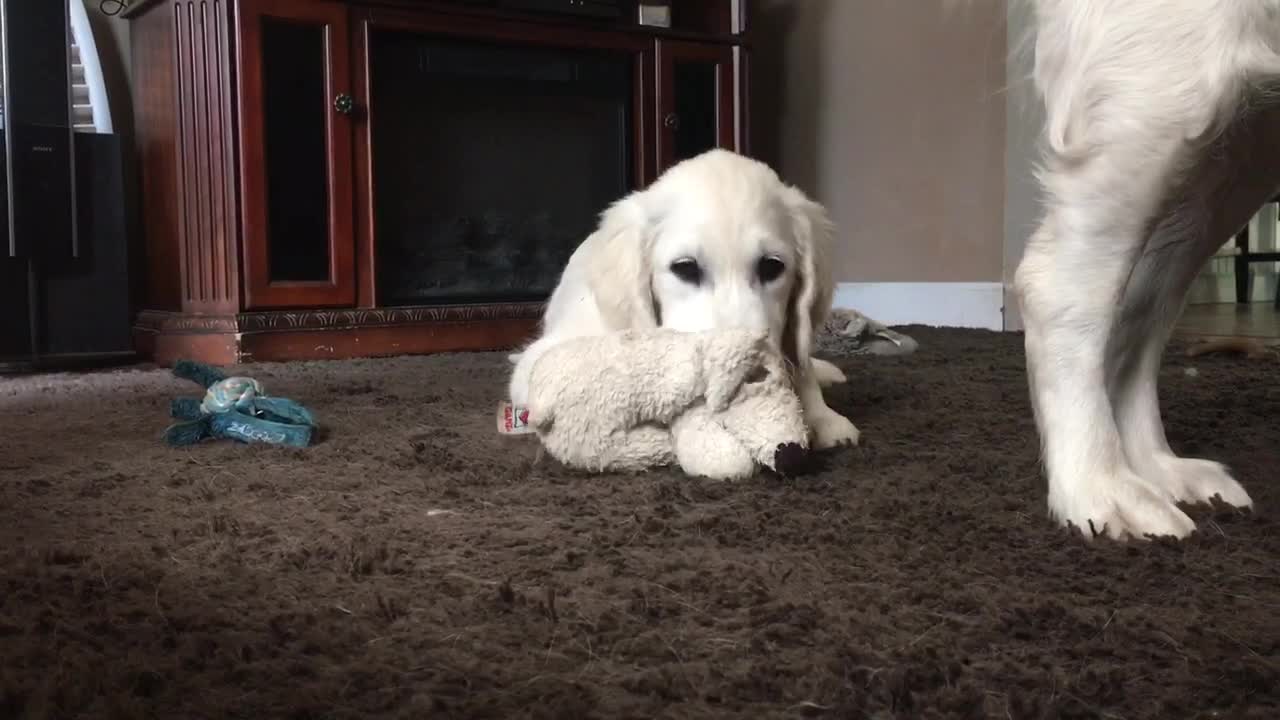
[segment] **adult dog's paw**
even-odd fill
[[[1254,503],[1241,484],[1232,477],[1226,467],[1220,463],[1207,460],[1172,457],[1161,459],[1156,465],[1159,469],[1159,476],[1146,478],[1151,482],[1167,490],[1176,501],[1190,504],[1209,503],[1216,496],[1223,502],[1238,508],[1250,508]]]
[[[1196,529],[1194,521],[1178,508],[1173,497],[1126,468],[1117,471],[1076,480],[1075,484],[1050,496],[1050,513],[1062,524],[1072,526],[1088,539],[1104,536],[1117,540],[1129,538],[1144,540],[1150,536],[1184,538]]]

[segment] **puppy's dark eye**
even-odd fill
[[[671,263],[670,268],[671,272],[684,282],[695,286],[700,284],[703,276],[702,270],[696,260],[689,258],[682,258]]]
[[[778,258],[771,256],[766,256],[759,259],[756,270],[758,277],[763,284],[769,283],[775,280],[782,275],[785,270],[785,264]]]

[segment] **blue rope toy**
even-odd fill
[[[261,443],[305,447],[310,444],[316,424],[310,411],[292,400],[266,395],[259,381],[246,377],[229,377],[214,367],[187,360],[180,360],[174,365],[173,374],[177,377],[195,382],[207,389],[203,399],[179,398],[171,402],[170,415],[179,421],[165,430],[164,439],[169,445],[177,447],[191,445],[206,439],[230,439],[246,443]]]

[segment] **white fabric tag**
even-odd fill
[[[496,421],[498,433],[504,435],[522,435],[531,434],[535,432],[529,423],[529,409],[514,405],[508,401],[501,401],[498,405],[496,412]]]

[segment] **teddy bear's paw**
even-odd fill
[[[852,422],[840,414],[828,409],[828,411],[810,419],[810,426],[812,434],[812,447],[819,449],[826,449],[841,446],[859,444],[860,432]]]
[[[777,445],[773,453],[772,462],[767,464],[779,475],[785,478],[793,478],[804,475],[814,474],[823,469],[818,454],[809,452],[806,446],[797,442],[785,442]]]
[[[745,479],[754,474],[756,467],[753,459],[746,453],[745,449],[736,446],[721,448],[719,452],[687,453],[680,455],[678,459],[683,470],[690,476],[729,481]]]

